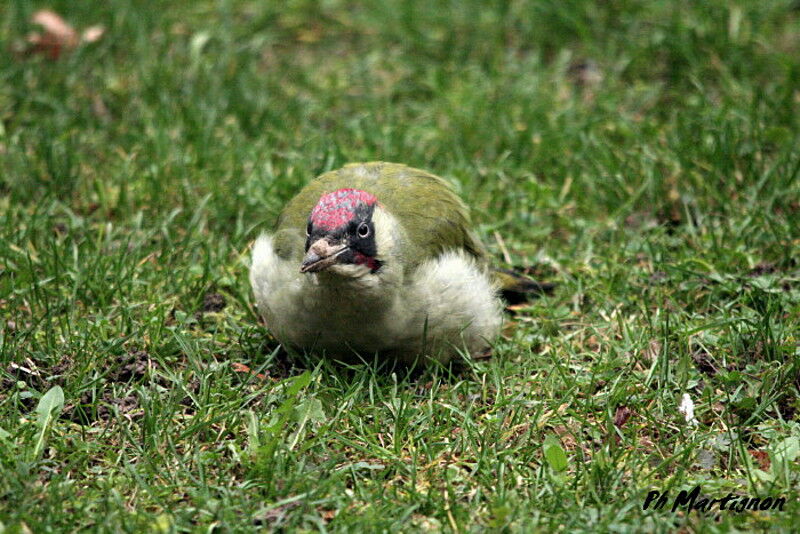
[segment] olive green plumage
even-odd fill
[[[323,194],[343,188],[361,189],[375,195],[386,209],[402,221],[411,237],[405,245],[403,259],[406,273],[412,271],[421,263],[447,250],[465,250],[481,264],[487,265],[488,257],[484,247],[473,231],[469,210],[446,181],[430,173],[402,164],[382,162],[349,163],[342,168],[322,174],[307,184],[284,208],[276,221],[274,239],[276,253],[285,259],[298,259],[302,257],[308,214]],[[494,269],[490,272],[495,285],[510,302],[514,303],[554,289],[552,284],[541,284],[510,271]]]
[[[309,213],[323,194],[344,188],[359,189],[370,193],[379,199],[379,203],[403,223],[407,235],[411,236],[404,245],[404,264],[406,271],[411,271],[424,261],[435,257],[445,250],[463,249],[484,263],[486,255],[483,247],[471,229],[472,225],[468,209],[446,181],[432,174],[400,164],[379,162],[348,164],[340,169],[323,174],[310,182],[287,204],[279,216],[275,228],[276,248],[280,256],[298,258],[302,256],[305,231]]]

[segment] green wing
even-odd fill
[[[446,250],[461,249],[483,261],[485,257],[484,249],[472,230],[468,209],[446,181],[429,173],[400,164],[377,162],[349,164],[340,169],[323,174],[308,184],[289,202],[280,215],[276,224],[276,230],[284,241],[297,234],[303,235],[309,214],[323,194],[343,188],[353,188],[366,191],[374,195],[382,206],[402,223],[407,233],[413,237],[405,247],[410,261],[415,265]]]

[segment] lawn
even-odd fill
[[[231,532],[257,530],[344,532],[550,532],[794,530],[800,521],[800,7],[796,0],[671,2],[666,0],[430,1],[138,1],[93,2],[6,0],[0,8],[0,532]],[[553,294],[513,308],[491,358],[420,370],[376,364],[345,365],[283,350],[257,317],[247,277],[250,246],[288,199],[314,176],[352,161],[393,160],[434,172],[452,183],[471,208],[478,232],[499,265],[526,268],[535,279],[558,284]],[[79,30],[102,24],[102,37],[73,47],[36,47],[28,41],[34,11],[52,8]],[[671,510],[679,492],[699,486],[708,498],[786,499],[782,510]],[[668,507],[642,509],[651,491],[669,494]]]

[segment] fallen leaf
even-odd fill
[[[770,467],[770,460],[769,455],[766,451],[750,449],[748,451],[752,457],[756,460],[760,468],[764,471],[768,471]]]
[[[574,451],[577,447],[577,442],[574,436],[573,431],[569,429],[563,425],[558,425],[553,427],[553,431],[559,439],[562,445],[565,450],[570,452]]]
[[[249,367],[243,364],[239,363],[232,363],[232,367],[235,372],[246,373],[256,377],[262,380],[266,380],[268,379],[266,375],[252,371]]]
[[[622,406],[617,408],[614,419],[614,425],[620,429],[628,420],[633,413],[627,406]]]
[[[333,520],[336,516],[338,512],[337,510],[333,509],[324,509],[320,510],[320,515],[325,522],[327,523]]]
[[[28,35],[27,40],[28,46],[23,52],[27,55],[40,53],[45,55],[52,60],[56,60],[66,51],[72,50],[81,44],[96,42],[105,34],[104,26],[97,25],[86,28],[81,34],[77,31],[57,13],[51,10],[43,9],[34,13],[31,19],[32,23],[42,27],[44,32],[33,32]]]
[[[79,41],[78,34],[63,18],[53,11],[45,9],[40,10],[33,14],[30,22],[42,26],[47,34],[58,40],[59,43],[68,46],[76,46]]]

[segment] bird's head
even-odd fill
[[[312,210],[308,219],[306,233],[305,256],[299,270],[304,273],[312,273],[328,270],[337,274],[355,277],[378,272],[383,264],[378,258],[378,245],[374,217],[376,210],[380,210],[376,197],[365,191],[354,189],[340,189],[323,195]]]

